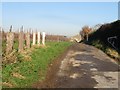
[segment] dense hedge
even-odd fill
[[[120,20],[117,20],[117,21],[110,23],[102,25],[98,30],[95,31],[97,32],[95,32],[90,35],[89,36],[89,42],[94,42],[92,41],[98,40],[104,44],[104,46],[107,46],[113,48],[111,44],[109,43],[107,39],[109,38],[107,37],[112,37],[117,36],[117,39],[114,39],[115,47],[117,47],[117,49],[120,53]]]

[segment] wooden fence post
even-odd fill
[[[26,36],[26,46],[28,50],[30,47],[30,35],[29,31],[27,31]]]
[[[7,42],[6,40],[6,54],[12,53],[11,52],[13,49],[14,37],[14,33],[12,33],[12,25],[10,28],[10,33],[9,31],[6,35]]]
[[[42,34],[42,44],[45,45],[45,36],[46,36],[44,31]]]
[[[37,33],[33,32],[33,45],[37,44],[36,43],[36,34]]]
[[[17,51],[22,52],[23,51],[24,43],[24,36],[23,29],[23,25],[20,29],[19,36],[19,50]]]
[[[40,32],[38,32],[37,35],[37,41],[39,42],[37,42],[39,46],[40,42]]]

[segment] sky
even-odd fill
[[[118,7],[118,18],[120,21],[120,2],[119,0]]]
[[[22,26],[23,25],[25,29],[27,29],[31,28],[35,31],[39,31],[43,32],[44,31],[49,34],[55,34],[60,35],[71,36],[79,33],[79,32],[83,26],[87,25],[91,27],[95,26],[97,24],[102,24],[112,22],[118,19],[118,3],[116,2],[3,2],[2,5],[2,25],[7,31],[11,24],[12,25],[13,25],[14,30],[16,30]]]

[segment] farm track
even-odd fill
[[[51,64],[47,74],[46,79],[43,83],[38,82],[33,85],[32,87],[35,88],[107,88],[112,90],[114,87],[114,90],[118,90],[118,89],[120,85],[118,76],[120,76],[118,70],[119,72],[119,66],[114,60],[110,58],[104,53],[100,50],[91,46],[80,43],[81,44],[77,43],[70,47],[59,57]]]

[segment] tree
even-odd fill
[[[89,26],[84,26],[83,28],[82,26],[82,31],[80,31],[80,33],[82,37],[82,39],[86,39],[86,41],[88,41],[88,37],[90,33],[92,30]]]

